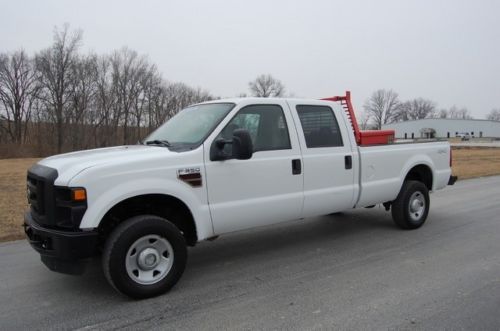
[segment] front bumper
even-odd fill
[[[98,231],[64,231],[46,228],[39,225],[33,220],[30,212],[26,212],[24,218],[24,229],[28,240],[30,244],[41,256],[42,262],[51,270],[58,272],[70,274],[81,274],[85,271],[86,260],[98,253]]]

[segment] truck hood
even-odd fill
[[[176,154],[163,147],[139,145],[131,145],[127,146],[121,146],[80,151],[52,156],[39,161],[39,164],[58,170],[58,177],[56,180],[56,185],[67,185],[72,178],[86,169],[100,165],[112,163],[125,163],[138,158],[148,158],[157,156],[165,156],[165,154]]]

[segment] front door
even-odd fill
[[[273,223],[300,218],[303,201],[303,170],[297,171],[297,167],[301,167],[301,156],[292,118],[285,102],[271,103],[273,104],[252,104],[241,106],[232,112],[232,119],[210,140],[205,148],[205,161],[209,203],[215,234],[220,234]],[[240,128],[248,130],[251,136],[254,147],[254,152],[252,158],[248,160],[231,159],[222,161],[211,161],[209,154],[210,147],[214,140],[220,138],[227,140],[231,139],[233,131]],[[231,144],[224,147],[227,155],[231,155]]]

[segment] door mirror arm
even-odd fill
[[[224,148],[226,144],[232,144],[232,140],[226,140],[222,138],[217,138],[213,143],[210,150],[210,160],[213,161],[221,161],[225,160],[230,159],[231,156],[224,152]]]
[[[231,140],[226,140],[222,138],[220,138],[215,140],[215,144],[218,149],[223,150],[226,144],[231,144],[234,142]]]

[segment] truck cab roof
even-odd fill
[[[233,103],[237,105],[243,103],[251,103],[262,104],[275,103],[291,101],[299,103],[318,104],[322,104],[331,103],[331,101],[325,100],[316,99],[298,98],[276,98],[254,97],[242,97],[240,98],[229,98],[213,100],[200,103],[199,104],[225,103]]]

